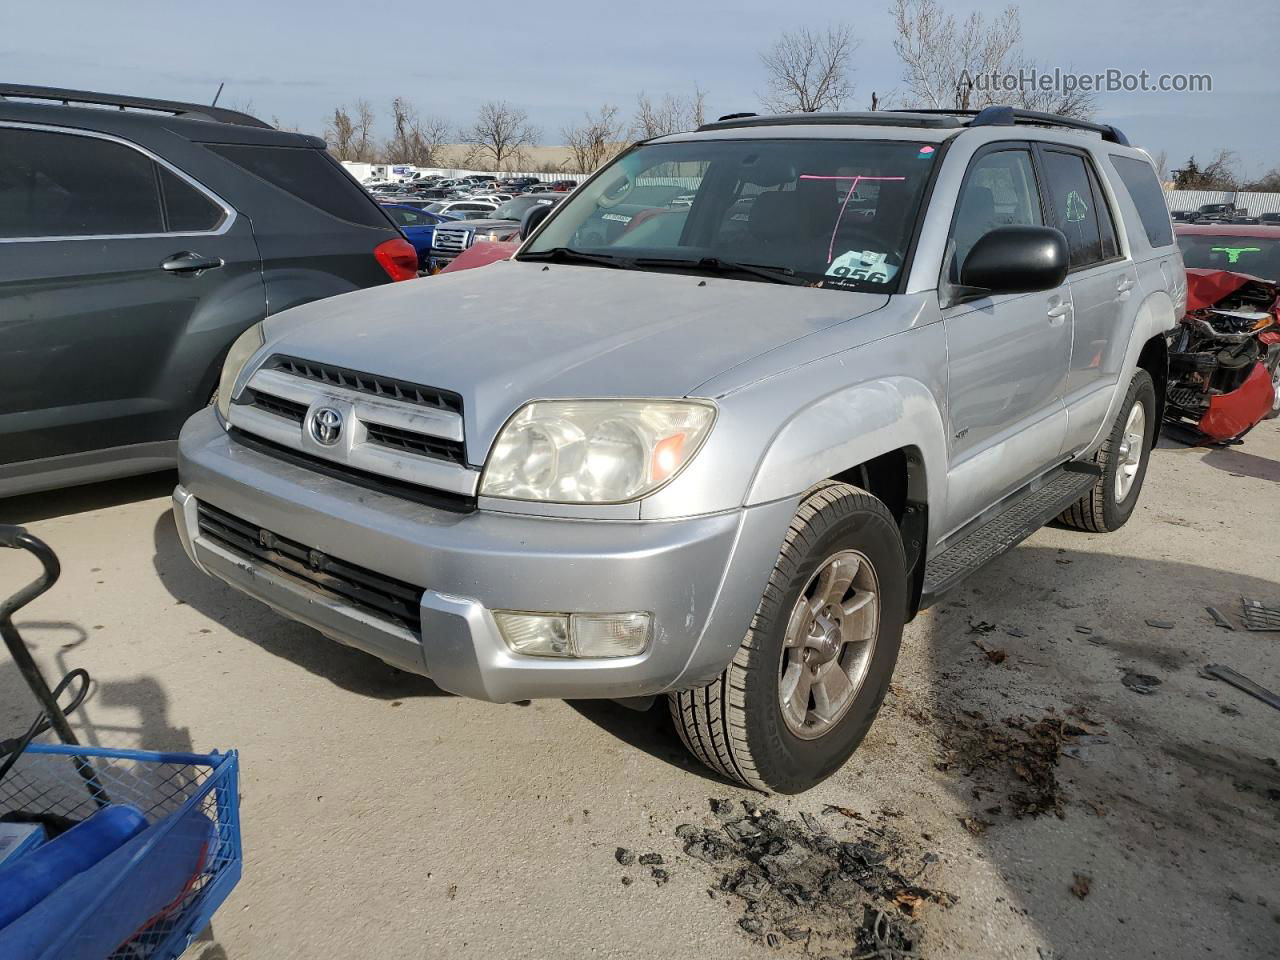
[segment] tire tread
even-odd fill
[[[766,792],[773,788],[762,775],[746,734],[745,676],[777,667],[759,655],[764,627],[775,620],[786,594],[786,587],[816,539],[812,524],[820,512],[830,511],[834,520],[859,510],[881,514],[881,519],[897,531],[893,517],[881,501],[859,488],[835,481],[824,481],[809,490],[788,527],[779,556],[744,639],[724,673],[706,685],[669,695],[669,706],[673,722],[686,748],[714,771],[743,785]]]

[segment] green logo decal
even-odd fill
[[[1261,252],[1261,248],[1257,247],[1234,247],[1216,246],[1211,248],[1211,252],[1227,253],[1228,259],[1228,264],[1237,264],[1242,253],[1250,253]]]
[[[1085,220],[1089,209],[1086,203],[1076,191],[1072,190],[1068,195],[1066,199],[1066,218],[1067,222],[1081,222]]]

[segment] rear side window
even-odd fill
[[[1134,203],[1147,236],[1152,247],[1165,247],[1174,242],[1170,217],[1164,194],[1154,170],[1147,161],[1113,154],[1110,159]]]
[[[224,210],[198,190],[166,168],[158,167],[168,231],[178,233],[212,231],[220,225],[225,216]]]
[[[378,207],[351,177],[321,150],[309,148],[241,145],[231,144],[209,144],[208,149],[282,190],[334,217],[356,224],[384,228],[390,225]]]
[[[164,227],[154,160],[123,144],[94,137],[0,127],[0,238],[40,238],[163,233]]]
[[[226,211],[189,183],[142,152],[119,142],[84,135],[0,127],[0,238],[58,238],[110,236],[140,236],[213,231],[225,220]]]
[[[1043,154],[1047,183],[1049,205],[1058,226],[1067,237],[1070,253],[1070,267],[1074,270],[1114,257],[1114,227],[1110,225],[1105,202],[1095,195],[1084,156],[1047,149]],[[1104,252],[1103,232],[1100,226],[1100,217],[1108,219],[1111,251]]]

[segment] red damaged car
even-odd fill
[[[1280,228],[1227,224],[1208,225],[1178,225],[1177,233],[1188,275],[1187,313],[1170,343],[1170,376],[1165,417],[1177,428],[1185,429],[1193,441],[1234,442],[1260,421],[1280,413]]]

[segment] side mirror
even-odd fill
[[[1001,294],[1027,293],[1051,289],[1061,285],[1065,280],[1069,265],[1069,249],[1064,234],[1055,228],[1039,226],[1011,225],[996,228],[981,236],[971,249],[961,268],[959,292],[963,299]]]
[[[519,234],[521,241],[528,238],[553,210],[553,204],[536,204],[523,215]]]

